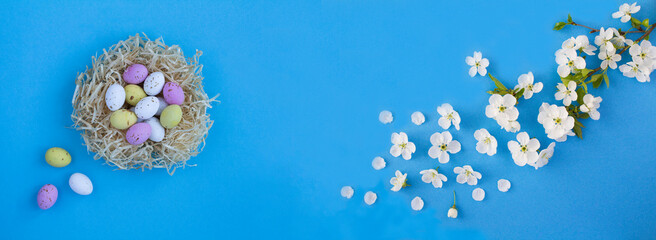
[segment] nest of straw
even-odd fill
[[[208,97],[203,88],[202,66],[197,60],[203,53],[197,50],[192,58],[186,59],[178,45],[166,46],[161,38],[152,41],[146,36],[137,34],[112,46],[108,49],[103,49],[103,53],[99,56],[92,57],[92,66],[84,72],[78,74],[72,103],[74,110],[71,116],[74,128],[81,131],[81,135],[88,150],[95,153],[94,159],[104,159],[107,164],[121,170],[140,169],[165,168],[169,174],[173,174],[178,167],[195,166],[186,162],[201,152],[205,144],[205,140],[213,123],[206,111],[216,99]],[[123,71],[130,65],[136,63],[143,64],[151,72],[162,72],[166,80],[178,83],[185,93],[185,100],[181,106],[183,114],[182,120],[176,127],[166,130],[164,139],[160,142],[147,141],[140,145],[135,146],[128,143],[125,138],[125,131],[116,129],[110,126],[111,111],[107,107],[104,100],[105,93],[110,85],[117,83],[125,86],[122,76]]]

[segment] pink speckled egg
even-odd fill
[[[138,123],[131,126],[126,133],[126,138],[128,142],[129,143],[133,145],[138,145],[144,143],[150,136],[151,132],[151,128],[149,124],[144,122],[140,123]]]
[[[124,81],[130,84],[139,84],[143,82],[147,77],[149,74],[147,69],[144,65],[138,64],[134,64],[132,65],[131,65],[124,71],[123,76]]]
[[[39,191],[37,197],[37,201],[39,208],[43,209],[44,210],[48,209],[54,205],[57,199],[58,195],[58,191],[56,187],[54,185],[50,184],[45,184]]]
[[[184,99],[184,93],[182,89],[177,83],[173,82],[168,82],[164,85],[163,90],[163,95],[166,102],[171,105],[171,104],[176,105],[180,105],[183,103]]]

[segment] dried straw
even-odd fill
[[[74,110],[71,116],[76,129],[82,131],[81,135],[88,150],[95,153],[94,160],[104,158],[107,164],[121,170],[138,169],[166,168],[168,173],[172,175],[177,167],[196,166],[187,163],[191,156],[195,156],[203,150],[208,132],[213,123],[206,111],[216,99],[217,95],[210,99],[203,89],[201,72],[203,65],[199,64],[198,59],[203,53],[197,50],[193,58],[186,59],[178,45],[166,46],[161,37],[153,41],[137,34],[112,46],[107,50],[103,48],[103,54],[92,58],[92,67],[77,76],[76,87],[72,102]],[[121,76],[125,68],[134,63],[144,64],[151,72],[161,71],[167,81],[177,82],[185,91],[185,101],[181,106],[183,114],[181,122],[174,129],[167,129],[164,140],[158,143],[149,140],[138,146],[130,145],[125,139],[125,132],[111,127],[109,119],[112,112],[105,106],[104,95],[109,86],[115,83],[126,85]]]

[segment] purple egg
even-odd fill
[[[151,128],[149,124],[144,122],[140,123],[138,123],[131,126],[128,130],[126,134],[126,138],[128,142],[129,143],[133,145],[138,145],[144,143],[150,136],[151,132]]]
[[[124,81],[130,84],[139,84],[143,82],[147,77],[149,73],[148,72],[147,68],[143,65],[139,64],[135,64],[131,65],[124,71],[123,76]]]
[[[177,83],[173,82],[168,82],[164,85],[163,90],[163,95],[165,100],[168,104],[181,105],[184,101],[184,94],[183,90]]]
[[[56,187],[54,185],[50,184],[45,184],[39,191],[37,197],[37,201],[39,208],[43,209],[44,210],[48,209],[54,205],[57,199],[58,195],[58,191]]]

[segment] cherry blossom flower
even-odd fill
[[[538,118],[538,122],[542,124],[548,137],[557,141],[565,141],[568,135],[574,135],[571,131],[574,126],[575,119],[569,115],[566,108],[562,106],[552,105],[546,104],[548,103],[543,103],[539,110]]]
[[[556,53],[556,61],[559,66],[557,72],[560,77],[566,77],[578,69],[583,69],[586,67],[586,63],[584,59],[576,54],[576,52],[570,51],[566,51],[560,48]]]
[[[387,110],[384,110],[380,112],[379,117],[379,121],[384,124],[387,124],[392,122],[393,120],[393,116],[391,112]]]
[[[445,175],[438,172],[439,167],[435,168],[437,169],[429,169],[423,170],[419,173],[422,174],[422,181],[426,183],[432,183],[435,189],[436,188],[440,188],[443,186],[443,182],[447,182],[447,178]]]
[[[449,153],[455,154],[461,150],[461,144],[457,140],[453,140],[450,132],[446,131],[441,133],[435,133],[431,136],[430,141],[432,145],[428,153],[430,157],[434,159],[437,158],[440,163],[445,163],[449,162]]]
[[[489,133],[486,129],[482,128],[483,129],[476,130],[474,134],[475,139],[478,141],[476,145],[476,149],[479,153],[486,154],[490,156],[492,156],[496,154],[497,148],[497,142],[496,138]]]
[[[623,75],[630,78],[636,78],[640,82],[650,82],[650,73],[651,73],[649,64],[645,64],[640,58],[635,58],[633,62],[628,62],[625,64],[620,66],[619,68]]]
[[[425,117],[422,112],[416,111],[411,116],[411,121],[416,125],[420,125],[424,123],[425,121]]]
[[[489,66],[489,62],[487,58],[482,58],[482,53],[477,51],[475,51],[473,57],[467,56],[466,59],[466,63],[471,66],[469,73],[470,76],[473,77],[478,73],[482,76],[486,76],[487,72],[486,68]]]
[[[656,59],[656,47],[652,46],[651,42],[647,41],[648,40],[643,40],[639,45],[635,44],[629,48],[629,52],[633,59],[637,59],[638,58],[644,62],[650,62]]]
[[[584,104],[580,106],[581,113],[582,112],[588,113],[591,119],[595,120],[599,120],[600,116],[600,114],[597,110],[599,107],[602,100],[602,98],[600,97],[594,97],[594,96],[590,94],[586,94],[583,98],[583,100]]]
[[[516,120],[519,115],[518,111],[515,107],[516,101],[515,97],[510,94],[507,94],[502,97],[501,95],[497,94],[492,94],[489,99],[489,105],[486,106],[486,117],[491,118],[497,119],[496,118],[503,115],[507,117],[508,120]]]
[[[587,36],[585,35],[580,35],[576,37],[575,42],[576,40],[576,44],[575,48],[578,50],[580,50],[588,55],[595,55],[595,50],[596,52],[597,48],[589,43],[589,40]]]
[[[542,82],[534,83],[534,77],[531,71],[526,74],[522,74],[518,79],[518,84],[515,88],[515,89],[519,89],[523,88],[524,90],[523,95],[525,100],[526,99],[530,99],[533,95],[534,93],[538,93],[542,90],[543,86]]]
[[[615,33],[616,29],[612,28],[604,29],[605,28],[600,28],[599,35],[595,37],[595,44],[600,47],[601,50],[604,51],[614,52],[616,50],[612,42],[610,41],[612,40]]]
[[[424,202],[420,197],[416,196],[411,202],[411,208],[416,211],[420,211],[422,208],[423,210]]]
[[[504,115],[503,115],[496,118],[497,123],[501,126],[501,128],[508,132],[514,133],[520,130],[520,126],[521,127],[518,121],[516,120],[508,120],[508,117]]]
[[[517,141],[508,141],[508,147],[511,153],[512,153],[512,157],[516,165],[521,166],[525,166],[528,162],[532,164],[536,162],[538,158],[537,150],[539,149],[540,145],[539,141],[534,138],[532,140],[526,132],[522,132],[517,135]]]
[[[558,100],[563,100],[563,104],[566,106],[570,105],[572,101],[576,101],[578,96],[577,95],[576,89],[577,85],[575,81],[569,81],[566,87],[563,83],[558,83],[557,88],[558,90],[555,95],[555,99]]]
[[[460,129],[459,125],[461,120],[459,114],[453,108],[450,104],[446,103],[438,107],[437,106],[437,111],[441,116],[441,117],[438,121],[438,125],[444,129],[447,129],[453,124],[457,131],[458,130]]]
[[[350,186],[345,186],[341,188],[341,192],[340,192],[342,197],[349,199],[353,196],[354,192],[354,189]]]
[[[539,154],[538,159],[535,163],[529,165],[534,167],[536,170],[541,167],[546,166],[544,165],[548,164],[549,160],[552,156],[554,152],[555,144],[553,141],[552,143],[550,143],[546,149],[541,150]]]
[[[408,141],[407,133],[401,132],[399,133],[393,133],[391,139],[393,145],[390,149],[390,154],[395,157],[398,157],[400,154],[406,160],[411,160],[412,154],[416,151],[416,147],[414,143]]]
[[[453,193],[454,198],[454,202],[452,206],[449,209],[447,215],[450,218],[457,218],[458,214],[458,211],[456,205],[456,201],[455,190]]]
[[[454,173],[458,174],[456,180],[457,182],[462,184],[466,182],[470,185],[476,185],[478,181],[478,179],[482,179],[482,175],[478,172],[474,171],[470,165],[466,165],[462,167],[455,167],[454,169]]]
[[[393,191],[397,192],[403,188],[407,186],[408,186],[406,180],[407,182],[407,172],[406,174],[402,174],[398,169],[395,173],[395,177],[392,177],[390,180],[390,184],[392,184],[394,186],[390,189]]]
[[[607,69],[609,66],[612,70],[617,68],[617,62],[621,60],[621,55],[615,53],[615,51],[610,52],[608,51],[601,51],[598,56],[600,60],[602,60],[600,67],[603,69]]]
[[[638,3],[634,3],[630,5],[628,3],[624,3],[619,7],[619,11],[612,14],[613,19],[614,18],[620,18],[620,21],[624,23],[628,22],[631,18],[631,16],[639,11],[641,7],[636,5]]]

